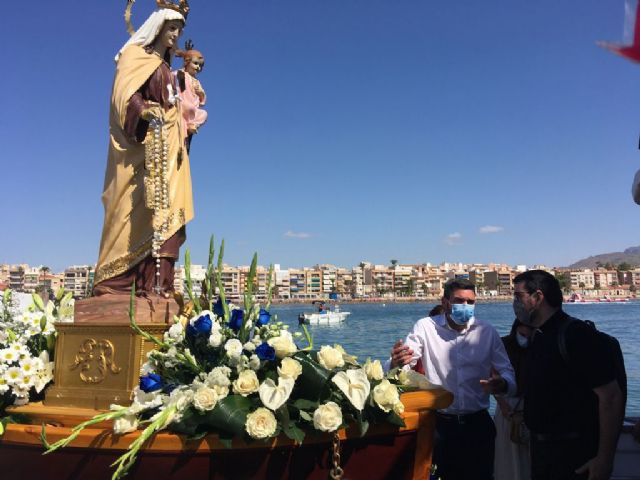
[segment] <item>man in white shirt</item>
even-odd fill
[[[488,411],[490,394],[499,395],[512,395],[516,393],[515,375],[500,337],[493,325],[474,317],[475,298],[475,285],[467,280],[455,280],[445,283],[442,303],[445,313],[434,317],[428,317],[418,320],[404,342],[398,341],[392,349],[390,367],[412,368],[420,359],[428,381],[441,386],[454,394],[454,401],[449,407],[437,413],[436,438],[433,461],[438,469],[438,475],[447,480],[493,480],[495,427]]]

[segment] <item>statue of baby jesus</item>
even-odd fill
[[[206,95],[199,81],[196,77],[202,71],[205,62],[202,53],[194,49],[191,40],[185,41],[185,50],[178,50],[175,55],[184,58],[183,68],[173,72],[178,88],[178,94],[181,101],[181,106],[183,121],[183,135],[186,141],[187,149],[189,149],[192,137],[205,122],[207,118],[207,112],[199,107],[205,104],[206,100]]]

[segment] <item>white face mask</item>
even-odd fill
[[[517,332],[516,333],[516,338],[518,345],[522,348],[527,348],[529,344],[529,338]]]

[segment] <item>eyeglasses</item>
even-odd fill
[[[514,291],[513,293],[514,297],[519,299],[523,298],[524,295],[532,295],[537,292],[530,293],[526,291]]]

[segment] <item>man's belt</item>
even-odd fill
[[[580,434],[576,432],[570,432],[568,433],[532,433],[531,435],[536,441],[541,442],[548,442],[568,440],[573,440],[581,438]]]
[[[487,415],[487,410],[483,409],[476,412],[469,413],[465,414],[452,414],[436,411],[436,417],[446,422],[451,422],[459,424],[464,424],[484,415]]]

